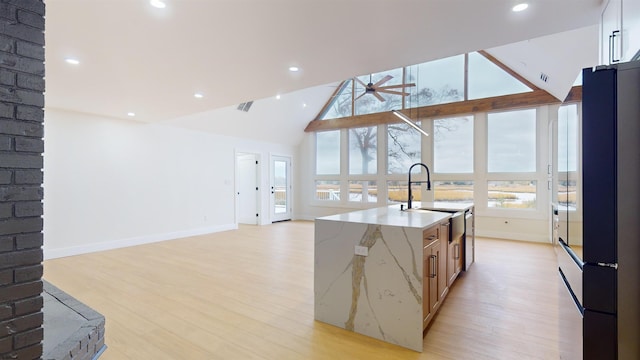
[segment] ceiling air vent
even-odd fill
[[[540,75],[540,79],[546,83],[548,80],[548,75],[541,72]]]
[[[242,103],[238,105],[237,109],[241,111],[248,112],[253,103],[253,101],[249,101],[249,102]]]

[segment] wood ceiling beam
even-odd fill
[[[500,68],[514,78],[533,90],[539,90],[539,87],[534,84],[509,67],[490,54],[484,50],[479,50],[478,53]]]
[[[509,110],[561,103],[562,102],[544,90],[539,89],[530,92],[450,103],[426,106],[410,109],[400,110],[406,115],[416,121],[437,117],[447,117],[467,115],[479,112],[487,112],[501,110]],[[346,128],[353,128],[398,123],[402,121],[390,112],[377,113],[325,120],[313,120],[306,127],[305,132],[325,131]],[[582,86],[573,86],[564,102],[571,102],[582,101]]]

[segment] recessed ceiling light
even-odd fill
[[[158,0],[150,0],[150,5],[156,8],[162,9],[166,7],[166,3],[164,1]]]
[[[303,108],[306,108],[308,106],[306,105],[308,104],[304,103],[302,104]]]
[[[299,70],[299,68],[295,66],[291,66],[290,68],[289,66],[289,71],[294,72],[298,72]]]
[[[128,111],[127,116],[131,117],[135,117],[136,114],[133,112],[129,112]]]
[[[199,98],[199,99],[204,97],[205,96],[201,93],[195,93],[194,96],[195,98]]]
[[[528,4],[526,3],[520,3],[522,4],[515,5],[512,9],[512,11],[517,12],[523,11],[524,10],[528,8]]]
[[[77,59],[73,58],[67,58],[66,57],[65,62],[67,62],[68,64],[77,65],[81,62]]]
[[[276,96],[277,101],[278,100],[281,99],[281,95],[279,94],[277,95]]]

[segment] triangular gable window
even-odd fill
[[[482,55],[476,52],[468,53],[468,95],[467,99],[477,99],[498,96],[528,92],[533,90],[512,76]]]
[[[339,87],[317,118],[319,120],[334,119],[367,114],[386,112],[395,109],[404,109],[512,94],[534,91],[531,87],[525,84],[526,80],[517,78],[496,64],[489,54],[474,52],[467,55],[460,55],[378,73],[362,76],[344,81]],[[378,91],[373,91],[369,85],[373,85]],[[468,70],[465,77],[465,61]],[[399,95],[405,92],[408,96]]]

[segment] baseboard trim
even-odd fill
[[[166,233],[146,235],[142,236],[97,243],[67,247],[63,248],[49,249],[45,247],[43,251],[45,260],[71,256],[109,250],[158,242],[219,232],[238,229],[238,224],[229,224],[206,227],[178,231]]]
[[[550,243],[550,239],[548,239],[545,235],[539,234],[532,234],[512,232],[488,231],[478,231],[476,228],[475,236],[480,237],[484,237],[502,239],[514,240],[534,242],[545,243]]]

